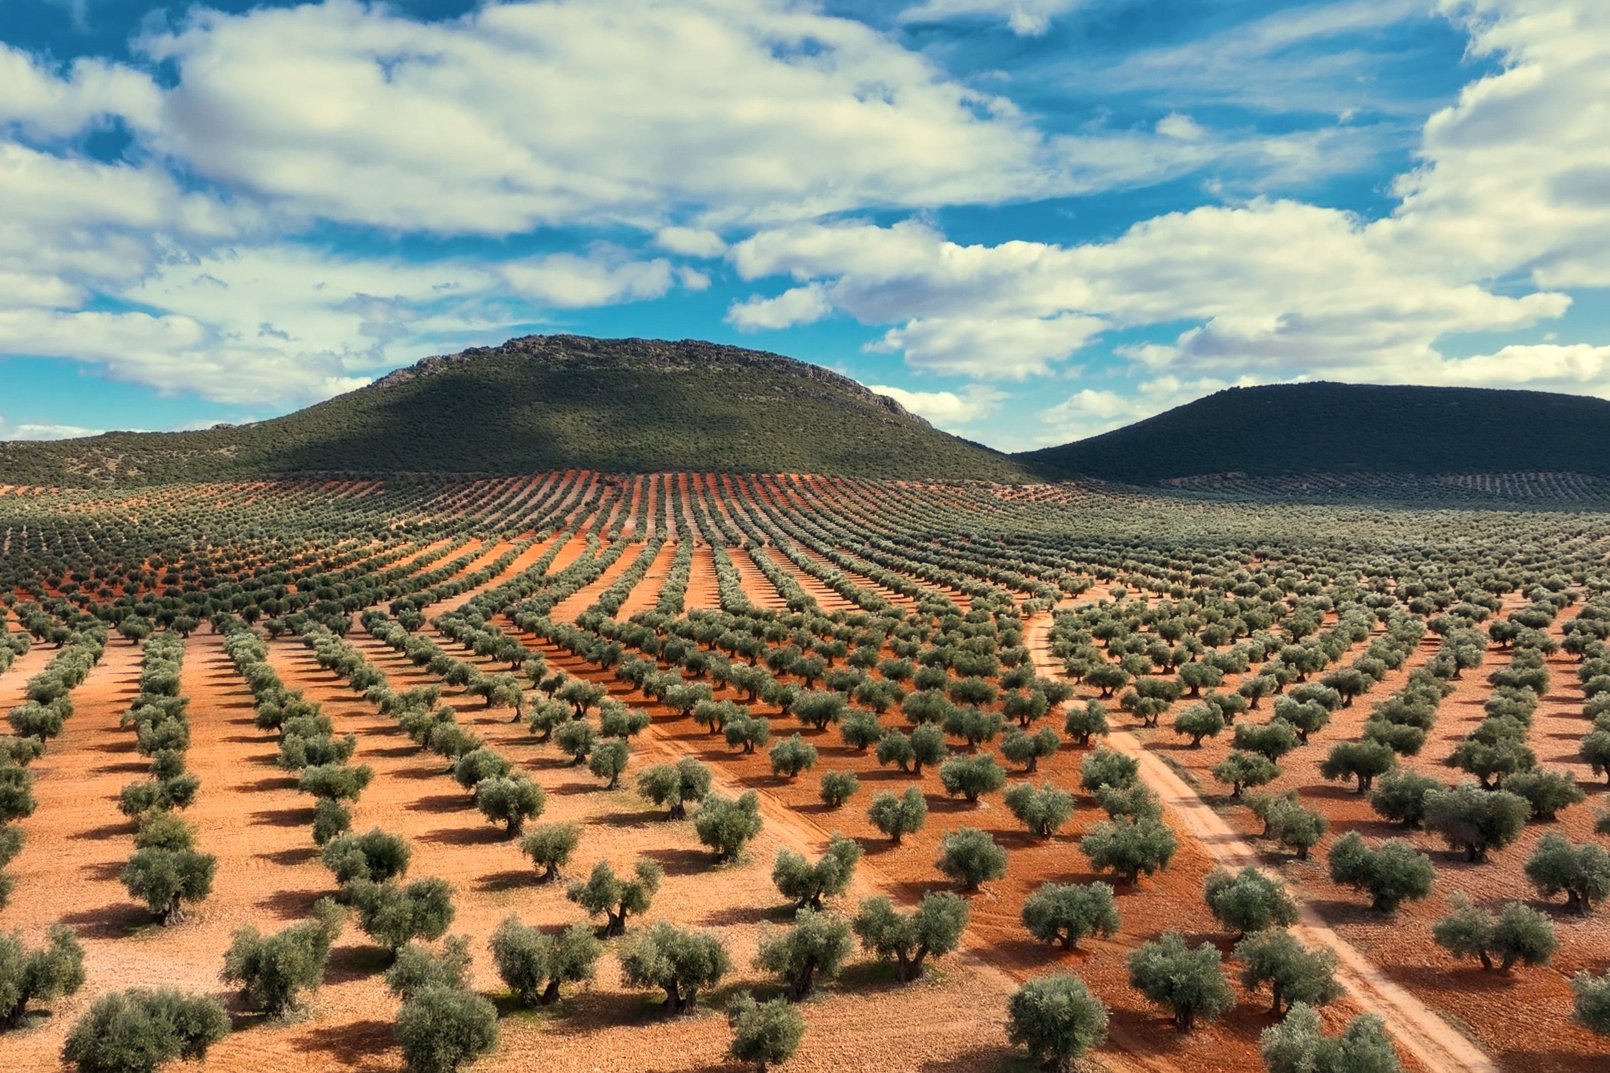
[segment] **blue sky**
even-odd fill
[[[836,368],[895,396],[942,427],[1005,449],[1033,448],[1103,431],[1229,385],[1312,379],[1542,388],[1610,396],[1610,146],[1601,129],[1610,97],[1610,6],[1597,0],[822,0],[621,0],[165,5],[120,0],[5,0],[0,34],[0,438],[38,438],[113,428],[173,429],[275,416],[422,358],[532,332],[705,338],[782,352]]]

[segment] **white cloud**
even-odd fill
[[[1017,379],[1049,371],[1051,365],[1078,351],[1099,333],[1105,324],[1099,318],[1066,313],[1040,318],[969,318],[951,317],[917,318],[889,331],[867,349],[886,352],[902,351],[909,366],[931,372]]]
[[[713,231],[688,227],[674,226],[660,229],[655,238],[656,245],[670,253],[701,258],[717,258],[726,252],[727,245],[720,235]]]
[[[822,286],[813,284],[788,290],[774,297],[756,296],[734,304],[729,308],[726,318],[727,322],[744,331],[780,329],[814,322],[828,315],[832,308]]]
[[[1163,136],[1188,141],[1196,141],[1205,137],[1207,132],[1189,116],[1176,112],[1166,115],[1156,123],[1156,132]]]
[[[455,21],[423,23],[347,0],[313,6],[256,9],[240,16],[197,10],[179,32],[146,39],[149,55],[174,64],[179,76],[148,133],[152,142],[216,182],[331,219],[398,229],[508,234],[544,224],[623,223],[656,229],[672,221],[704,231],[729,222],[790,219],[880,205],[919,206],[1024,200],[1147,181],[1196,165],[1196,155],[1161,150],[1150,131],[1047,137],[1006,99],[961,85],[929,59],[870,27],[790,0],[620,0],[606,5],[575,0],[487,5]],[[716,247],[708,237],[672,230],[663,240],[708,257]]]
[[[60,75],[45,69],[39,61],[0,41],[0,85],[7,87],[0,99],[0,125],[14,124],[39,137],[67,137],[102,119],[121,115],[142,126],[153,123],[160,106],[160,91],[147,75],[124,66],[88,58],[77,59]]]
[[[1086,0],[925,0],[901,12],[900,19],[904,22],[948,21],[959,18],[986,17],[1005,20],[1014,33],[1023,36],[1036,36],[1046,33],[1054,17],[1069,12],[1082,4]]]
[[[585,308],[660,297],[670,290],[673,284],[672,266],[668,260],[636,261],[622,255],[617,251],[602,251],[589,256],[561,253],[532,258],[504,265],[502,274],[516,293],[555,308]]]
[[[1505,69],[1479,80],[1426,124],[1418,168],[1399,182],[1400,205],[1375,222],[1302,202],[1269,198],[1171,213],[1138,223],[1114,240],[1072,247],[1039,242],[953,243],[925,222],[804,224],[764,231],[735,245],[728,256],[744,279],[781,275],[823,290],[834,308],[871,325],[892,325],[873,346],[904,351],[908,364],[980,376],[1017,377],[1050,369],[1108,330],[1185,324],[1174,340],[1118,348],[1138,368],[1191,383],[1252,375],[1266,382],[1305,375],[1396,382],[1568,385],[1574,390],[1610,393],[1610,373],[1599,347],[1561,341],[1546,347],[1520,346],[1473,358],[1444,351],[1450,336],[1521,331],[1564,314],[1572,302],[1565,288],[1610,284],[1610,148],[1587,101],[1610,100],[1610,7],[1578,0],[1542,10],[1510,0],[1450,0],[1445,6],[1469,25],[1476,51],[1501,57]],[[1072,404],[1086,427],[1127,390],[1103,386]],[[1383,6],[1357,2],[1329,11],[1330,26],[1349,25]]]
[[[77,438],[98,435],[107,430],[58,424],[25,422],[13,424],[0,415],[0,441],[38,441]]]
[[[960,391],[914,391],[886,385],[868,385],[869,390],[892,398],[908,410],[943,428],[955,428],[968,425],[993,416],[1007,398],[1006,393],[988,385],[967,385]]]

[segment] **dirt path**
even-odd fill
[[[1382,1016],[1394,1038],[1429,1070],[1451,1073],[1498,1073],[1498,1066],[1460,1033],[1403,988],[1391,982],[1304,903],[1301,926],[1293,930],[1306,944],[1328,948],[1338,957],[1337,978],[1363,1008]],[[1117,730],[1106,737],[1106,746],[1138,759],[1142,780],[1156,792],[1181,826],[1227,868],[1257,867],[1261,861],[1257,851],[1228,824],[1223,817],[1155,753],[1144,748],[1132,734]],[[1041,675],[1060,678],[1062,669],[1049,650],[1050,614],[1041,614],[1028,621],[1025,640]]]

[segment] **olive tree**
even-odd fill
[[[1112,886],[1101,882],[1084,885],[1048,883],[1042,885],[1026,899],[1021,912],[1022,922],[1031,935],[1040,942],[1059,945],[1065,950],[1074,950],[1085,936],[1109,937],[1117,933],[1120,923]]]
[[[86,980],[83,950],[72,930],[58,923],[49,929],[46,945],[31,950],[23,946],[20,936],[0,934],[0,1030],[21,1026],[30,1004],[47,1003],[79,992]]]
[[[171,848],[151,846],[136,850],[121,873],[122,882],[132,896],[144,902],[164,927],[184,921],[183,905],[200,902],[210,894],[216,869],[216,858],[187,847]]]
[[[940,852],[936,865],[943,874],[959,883],[964,891],[977,891],[983,882],[999,878],[1005,874],[1007,853],[987,832],[975,828],[961,827],[945,836],[941,843]]]
[[[1168,931],[1157,940],[1143,944],[1127,958],[1130,985],[1151,1001],[1171,1010],[1175,1027],[1181,1031],[1190,1031],[1199,1019],[1215,1020],[1234,1006],[1234,994],[1223,970],[1219,951],[1208,942],[1191,949],[1178,932]]]
[[[300,994],[317,988],[321,982],[332,944],[344,924],[344,912],[333,900],[321,899],[314,907],[314,919],[294,925],[272,935],[264,936],[248,923],[236,931],[225,957],[224,980],[240,985],[241,1001],[249,1007],[259,1009],[271,1017],[280,1017],[294,1007]]]
[[[976,804],[983,794],[997,791],[1005,784],[1006,774],[991,754],[986,753],[973,756],[962,756],[947,760],[939,768],[940,781],[949,796],[962,795],[968,803]]]
[[[1571,978],[1573,994],[1573,1020],[1601,1036],[1610,1036],[1610,972],[1601,977],[1594,977],[1585,971],[1580,971]]]
[[[1574,845],[1560,835],[1550,834],[1541,839],[1525,867],[1525,875],[1544,897],[1553,897],[1563,893],[1566,897],[1566,907],[1580,913],[1588,913],[1595,904],[1610,895],[1610,853],[1592,843]]]
[[[1233,750],[1213,768],[1212,773],[1215,778],[1232,786],[1231,797],[1239,798],[1244,788],[1260,786],[1272,781],[1280,775],[1280,768],[1272,761],[1263,755],[1241,750]]]
[[[602,933],[607,937],[625,934],[627,918],[632,914],[641,914],[648,909],[663,879],[663,869],[656,861],[642,857],[634,863],[634,879],[619,878],[607,861],[597,861],[586,883],[572,882],[565,895],[592,916],[604,915],[607,920]]]
[[[1496,959],[1499,971],[1508,973],[1518,960],[1530,965],[1548,965],[1559,945],[1552,923],[1541,913],[1517,902],[1509,903],[1496,915],[1472,905],[1461,893],[1454,897],[1452,911],[1432,926],[1433,940],[1455,957],[1475,957],[1485,970],[1492,970]]]
[[[711,785],[711,771],[705,764],[691,757],[684,757],[675,764],[662,764],[651,767],[639,773],[637,779],[637,791],[644,797],[656,805],[667,809],[667,819],[678,820],[686,818],[686,806],[703,800],[709,793]]]
[[[811,995],[818,978],[829,979],[837,976],[850,952],[852,943],[851,926],[844,918],[810,909],[801,909],[792,927],[762,933],[755,966],[782,978],[788,997],[796,1002]]]
[[[1137,884],[1142,873],[1149,875],[1167,868],[1177,848],[1177,840],[1171,829],[1157,819],[1141,817],[1136,819],[1110,820],[1095,824],[1081,839],[1080,848],[1098,871],[1112,871],[1122,876],[1129,885]]]
[[[539,816],[545,807],[546,795],[540,786],[524,775],[485,778],[475,784],[475,799],[477,808],[490,822],[503,824],[508,837],[516,837],[522,834],[526,820]]]
[[[1285,927],[1297,922],[1299,914],[1297,905],[1279,880],[1255,868],[1247,867],[1236,873],[1216,867],[1205,880],[1204,897],[1210,910],[1219,922],[1236,933],[1237,940],[1252,932],[1273,927]]]
[[[576,924],[555,935],[521,923],[516,916],[511,915],[503,920],[492,936],[489,945],[497,971],[504,984],[528,1007],[547,1006],[559,1000],[562,984],[590,980],[595,976],[597,961],[603,951],[603,946],[587,925]]]
[[[1028,981],[1007,1000],[1008,1039],[1017,1046],[1023,1047],[1046,1073],[1069,1073],[1075,1061],[1105,1040],[1108,1021],[1107,1009],[1078,977],[1063,972]]]
[[[851,925],[863,947],[880,959],[895,961],[897,979],[902,982],[912,981],[921,976],[927,957],[941,957],[956,950],[971,914],[965,900],[950,891],[927,894],[911,913],[898,912],[887,897],[868,898],[862,902]]]
[[[351,885],[352,896],[362,930],[394,954],[413,938],[436,939],[445,933],[454,916],[450,885],[443,879],[433,877],[414,881],[404,886],[390,880],[383,883],[360,881]]]
[[[1440,833],[1451,849],[1464,849],[1467,861],[1484,861],[1491,850],[1504,848],[1519,836],[1531,812],[1531,807],[1525,800],[1506,791],[1481,789],[1475,784],[1467,782],[1452,788],[1429,791],[1426,795],[1424,823],[1427,828]]]
[[[1330,951],[1317,951],[1306,948],[1288,932],[1280,929],[1266,929],[1248,935],[1237,943],[1234,956],[1243,963],[1242,984],[1251,991],[1268,984],[1272,999],[1270,1013],[1278,1015],[1285,1013],[1292,1004],[1299,1002],[1317,1006],[1333,1001],[1342,994],[1343,989],[1335,979],[1336,955]]]
[[[1007,791],[1003,798],[1008,810],[1032,833],[1043,839],[1050,839],[1071,819],[1074,809],[1074,799],[1072,794],[1049,783],[1037,787],[1021,782]]]
[[[699,841],[715,852],[718,861],[732,861],[740,855],[745,845],[758,834],[762,826],[758,795],[753,791],[746,791],[735,800],[719,795],[711,795],[704,800],[693,816],[692,821]]]
[[[878,793],[873,797],[868,814],[869,821],[897,845],[901,843],[905,835],[920,831],[925,823],[928,811],[925,799],[920,790],[913,787],[907,789],[901,796],[887,791]]]
[[[1366,892],[1372,897],[1372,909],[1389,913],[1405,900],[1421,900],[1429,895],[1434,877],[1434,870],[1429,859],[1406,842],[1392,838],[1372,850],[1356,831],[1350,831],[1336,840],[1330,848],[1328,859],[1329,875],[1334,882]]]
[[[633,942],[621,953],[622,978],[628,986],[662,989],[666,992],[665,1008],[672,1014],[681,1014],[694,1008],[700,990],[714,987],[731,968],[730,956],[723,942],[714,934],[683,929],[666,922],[659,922]]]
[[[819,795],[824,804],[835,809],[843,806],[859,789],[859,778],[851,771],[828,771],[821,776]]]
[[[1319,1013],[1311,1006],[1297,1002],[1283,1021],[1261,1033],[1260,1048],[1268,1073],[1403,1073],[1382,1018],[1367,1014],[1353,1018],[1338,1036],[1325,1036]]]
[[[835,832],[830,839],[826,853],[815,862],[787,849],[780,849],[775,859],[772,875],[773,882],[782,894],[793,901],[795,909],[822,909],[824,898],[840,895],[847,890],[862,855],[860,843]]]
[[[806,1029],[805,1021],[792,1004],[782,997],[759,1003],[749,992],[740,992],[729,1001],[726,1012],[734,1037],[728,1053],[736,1060],[752,1064],[757,1073],[767,1073],[772,1065],[787,1061],[798,1048]]]
[[[497,1012],[490,1002],[465,989],[435,985],[422,988],[402,1004],[397,1016],[396,1032],[409,1073],[452,1073],[495,1049],[499,1036]]]

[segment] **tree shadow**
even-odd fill
[[[391,966],[393,959],[389,951],[378,945],[340,945],[332,949],[326,968],[325,981],[327,985],[349,982],[377,975]]]
[[[969,1048],[957,1054],[927,1060],[916,1067],[919,1073],[989,1073],[993,1071],[1016,1070],[1022,1067],[1015,1052],[1003,1046],[981,1045]]]
[[[117,861],[89,863],[80,866],[80,871],[89,879],[100,881],[111,881],[117,879],[121,874],[125,866],[125,862]]]
[[[321,898],[326,896],[326,892],[318,891],[284,889],[275,892],[256,903],[257,907],[273,913],[281,919],[291,920],[302,919],[309,916],[315,903]]]
[[[82,840],[95,841],[131,835],[137,829],[137,825],[132,821],[123,821],[85,830],[69,836],[74,840]]]
[[[243,790],[263,791],[284,790],[291,790],[297,788],[298,780],[293,776],[271,776],[254,782],[241,784],[239,788]]]
[[[405,806],[406,810],[435,814],[457,812],[473,804],[465,794],[436,794],[413,799]]]
[[[668,875],[691,875],[705,872],[717,866],[713,856],[709,851],[681,848],[658,848],[644,851],[643,856],[655,860]]]
[[[480,893],[503,893],[515,890],[519,890],[535,885],[538,873],[533,869],[503,871],[480,876],[474,881],[473,889]],[[549,886],[553,884],[543,884]]]
[[[462,846],[486,845],[509,842],[508,835],[502,828],[489,825],[470,828],[451,827],[438,829],[423,837],[422,841],[439,844]]]
[[[90,770],[92,774],[132,774],[137,775],[147,773],[149,769],[149,764],[143,761],[132,761],[128,762],[105,765]]]
[[[367,1019],[324,1027],[317,1027],[295,1036],[295,1045],[305,1052],[327,1054],[344,1069],[361,1071],[391,1069],[392,1064],[386,1057],[394,1042],[393,1022],[376,1019]]]
[[[315,847],[299,847],[256,854],[256,858],[287,867],[310,862],[318,858],[319,850]]]
[[[313,821],[315,809],[299,807],[256,811],[252,813],[252,826],[288,827],[310,825]]]
[[[63,915],[59,921],[73,928],[81,939],[121,939],[155,926],[149,909],[126,901]]]
[[[704,917],[698,924],[704,927],[717,927],[733,925],[752,925],[764,923],[786,924],[794,919],[795,911],[792,904],[765,906],[732,906],[719,909]]]

